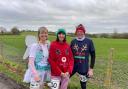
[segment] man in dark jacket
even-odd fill
[[[92,77],[93,75],[93,69],[95,62],[95,49],[93,43],[91,39],[85,37],[85,33],[86,31],[83,25],[81,24],[77,26],[76,29],[76,33],[75,31],[76,38],[71,41],[71,48],[74,58],[74,66],[73,71],[71,77],[76,73],[78,73],[79,77],[80,77],[80,81],[81,87],[82,89],[86,89],[86,78],[88,77]],[[91,56],[90,65],[89,62],[89,56]]]

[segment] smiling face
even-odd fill
[[[41,27],[38,32],[38,35],[39,41],[46,41],[48,37],[48,32],[47,28],[43,27]]]
[[[76,33],[77,38],[80,39],[84,37],[85,35],[85,34],[82,30],[78,30]]]
[[[66,33],[65,29],[61,28],[59,29],[58,30],[56,34],[57,38],[56,39],[57,42],[66,42]]]
[[[81,24],[79,24],[76,28],[76,29],[75,33],[77,38],[80,39],[84,37],[85,37],[85,33],[86,31],[85,27]]]
[[[59,34],[58,32],[58,38],[60,42],[63,42],[65,38],[65,34],[60,32]]]

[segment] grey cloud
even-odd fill
[[[14,24],[12,25],[17,25],[24,28],[27,27],[25,28],[29,27],[32,28],[43,25],[47,25],[51,30],[54,29],[54,30],[58,28],[59,27],[64,27],[67,29],[71,29],[69,30],[73,32],[73,30],[77,24],[82,23],[87,26],[87,29],[89,29],[89,32],[96,32],[94,31],[100,32],[107,31],[112,29],[115,27],[123,30],[124,29],[128,29],[128,25],[127,27],[128,21],[128,14],[127,10],[128,6],[128,0],[12,0],[3,0],[5,1],[0,0],[0,25],[8,24],[9,25]],[[102,29],[106,29],[107,30],[102,30]]]

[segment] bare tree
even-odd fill
[[[17,35],[21,34],[20,33],[19,29],[17,27],[13,27],[11,30],[12,34]]]

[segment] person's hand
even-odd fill
[[[69,72],[68,72],[63,73],[62,71],[61,76],[64,77],[68,77],[69,76]]]
[[[65,74],[65,78],[66,77],[70,76],[69,72],[66,72]]]
[[[79,77],[79,73],[77,72],[76,71],[76,76]]]
[[[63,78],[65,75],[65,73],[62,72],[61,75]]]
[[[37,73],[34,77],[35,82],[36,81],[40,81],[40,78],[38,74]]]
[[[88,72],[88,77],[93,77],[93,69],[90,68]]]

